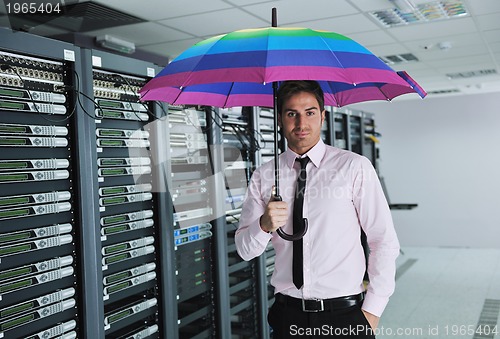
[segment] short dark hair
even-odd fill
[[[284,102],[294,95],[301,92],[305,92],[313,94],[318,102],[320,111],[324,111],[324,93],[322,89],[317,81],[309,80],[291,80],[282,82],[277,92],[277,109],[279,114],[283,113],[282,112]]]

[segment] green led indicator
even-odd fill
[[[20,281],[12,283],[13,284],[8,284],[1,286],[0,287],[0,293],[2,293],[2,294],[7,292],[25,287],[31,286],[33,284],[32,283],[31,279],[27,279]]]
[[[20,232],[22,233],[17,233],[0,235],[0,243],[12,242],[21,240],[25,239],[29,239],[31,237],[31,233],[29,232]]]
[[[123,116],[121,112],[112,111],[104,110],[102,112],[102,117],[105,118],[122,118]]]
[[[1,170],[14,169],[24,169],[29,167],[28,162],[0,162],[0,168]]]
[[[130,286],[129,282],[124,282],[114,286],[112,286],[108,288],[108,291],[110,294],[125,289]]]
[[[126,271],[127,272],[122,272],[115,274],[109,276],[105,278],[106,282],[106,284],[110,284],[127,278],[132,276],[132,274],[130,272]]]
[[[100,130],[99,132],[99,136],[113,136],[117,137],[122,136],[125,134],[121,131],[117,130]]]
[[[123,197],[116,197],[112,198],[105,198],[101,201],[103,201],[103,205],[108,205],[124,203],[128,200],[127,199]]]
[[[0,146],[4,145],[5,146],[26,145],[27,143],[27,139],[16,139],[0,138]]]
[[[28,274],[33,272],[32,268],[30,267],[27,267],[23,268],[17,269],[10,271],[8,271],[0,272],[0,281],[18,276],[20,276]]]
[[[25,133],[27,132],[27,128],[26,127],[18,126],[0,125],[0,133]]]
[[[108,320],[109,324],[113,323],[124,318],[134,313],[131,311],[133,310],[127,309],[116,314],[109,316]]]
[[[106,225],[120,223],[127,221],[127,216],[125,215],[118,215],[120,216],[116,216],[104,217],[103,220],[104,225]]]
[[[0,316],[2,317],[6,317],[14,314],[23,312],[30,309],[34,308],[35,306],[33,302],[26,302],[26,303],[18,305],[16,305],[13,307],[5,309],[0,312]]]
[[[105,259],[106,264],[110,264],[118,262],[124,260],[128,258],[128,253],[124,253],[124,254],[117,255],[112,257],[106,258]]]
[[[20,110],[24,109],[24,104],[20,103],[10,102],[1,102],[0,100],[0,108],[11,109]]]
[[[25,244],[21,245],[15,246],[12,247],[0,248],[0,256],[8,255],[14,253],[18,253],[27,251],[31,249],[31,245],[29,244]]]
[[[0,89],[0,95],[5,96],[21,98],[24,97],[24,93],[21,91],[6,89]]]
[[[110,101],[104,100],[99,100],[99,102],[98,102],[100,106],[108,108],[121,108],[123,107],[121,102]]]
[[[16,197],[14,198],[4,198],[0,199],[0,206],[18,205],[21,204],[29,203],[30,201],[29,197]]]
[[[125,165],[126,163],[124,159],[102,159],[100,160],[101,166],[112,166],[121,165]]]
[[[126,231],[129,229],[127,225],[122,225],[118,226],[114,226],[103,229],[105,235],[111,235],[115,233],[118,233]]]
[[[105,195],[111,195],[123,193],[127,193],[126,187],[113,187],[111,188],[103,188],[102,190],[102,194]]]
[[[124,169],[102,169],[102,175],[106,176],[121,175],[127,174],[126,170]]]
[[[25,216],[30,214],[30,209],[21,209],[17,210],[14,210],[0,211],[0,219],[2,219],[14,217],[20,217]]]
[[[0,183],[3,182],[21,181],[25,181],[29,179],[29,175],[25,173],[23,174],[0,174]]]
[[[114,246],[105,248],[104,253],[105,251],[105,255],[111,254],[122,251],[126,250],[129,247],[128,244],[119,244]]]
[[[35,318],[34,314],[30,314],[23,317],[6,322],[0,326],[2,330],[3,331],[7,330],[11,328],[16,327],[24,323],[27,323],[35,319]]]
[[[100,140],[100,145],[103,146],[111,147],[116,146],[120,146],[124,145],[124,142],[120,140]]]

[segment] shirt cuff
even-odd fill
[[[249,230],[250,235],[259,242],[267,244],[272,237],[272,234],[265,231],[260,227],[260,221],[258,218],[255,222],[250,225]]]
[[[382,314],[387,304],[388,304],[389,298],[385,297],[380,297],[368,291],[365,296],[362,307],[362,309],[378,317],[380,317]]]

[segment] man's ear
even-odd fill
[[[321,113],[321,125],[324,123],[326,114],[326,110],[323,110]]]
[[[282,128],[282,116],[283,115],[279,114],[277,116],[278,127],[281,128]]]

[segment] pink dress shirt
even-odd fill
[[[307,180],[305,193],[303,214],[308,220],[309,228],[303,239],[303,254],[304,286],[298,291],[292,281],[292,242],[285,241],[275,233],[269,234],[260,228],[259,220],[270,198],[274,181],[274,160],[264,164],[253,173],[243,205],[239,227],[236,233],[236,245],[239,255],[246,261],[263,254],[270,239],[276,252],[274,270],[271,280],[276,292],[299,298],[310,299],[325,299],[357,294],[364,291],[363,280],[365,269],[365,258],[360,239],[360,227],[366,232],[370,251],[368,271],[370,281],[362,308],[366,311],[378,316],[382,314],[395,287],[395,260],[399,253],[399,243],[394,228],[390,211],[375,170],[367,158],[354,153],[326,145],[321,140],[306,154],[311,160],[307,166]],[[288,206],[289,218],[283,229],[286,233],[292,233],[292,211],[295,187],[299,166],[294,159],[299,156],[288,149],[280,157],[280,194]]]

